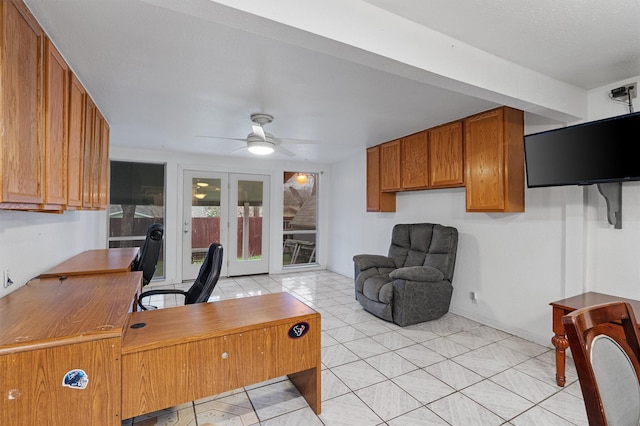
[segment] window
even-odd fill
[[[283,266],[287,267],[296,265],[317,263],[316,257],[317,241],[317,191],[318,177],[317,173],[293,172],[284,172],[283,217]]]
[[[147,228],[152,224],[157,222],[164,224],[165,212],[164,208],[165,184],[165,164],[157,164],[116,161],[111,161],[110,184],[110,196],[108,234],[109,248],[128,247],[140,247],[144,244]],[[163,243],[154,278],[164,278],[165,274],[164,263],[164,245]]]

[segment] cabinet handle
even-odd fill
[[[228,354],[227,352],[223,352],[221,356],[223,358],[221,359],[226,359],[228,358]]]

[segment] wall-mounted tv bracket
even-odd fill
[[[606,201],[608,222],[613,225],[615,229],[622,229],[622,211],[621,207],[622,201],[622,182],[611,182],[607,183],[598,183],[597,186],[598,190],[605,200]]]
[[[619,102],[628,103],[629,112],[632,113],[634,112],[632,99],[637,97],[637,83],[634,82],[611,90],[609,97],[613,100]],[[624,100],[626,97],[626,101]]]

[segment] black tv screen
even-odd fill
[[[640,112],[528,135],[524,136],[527,187],[537,187],[571,185],[582,185],[609,182],[640,180]]]

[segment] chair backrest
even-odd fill
[[[640,338],[634,313],[630,305],[622,302],[613,302],[579,309],[563,317],[563,322],[578,374],[590,426],[621,425],[640,425]]]
[[[164,229],[163,225],[159,223],[153,223],[147,230],[146,238],[137,261],[132,270],[143,271],[143,286],[148,284],[151,280],[155,272],[156,266],[158,261],[163,237]]]
[[[444,275],[444,279],[451,281],[453,277],[458,241],[458,233],[456,228],[437,224],[425,223],[395,225],[392,231],[392,238],[388,256],[393,259],[396,268],[412,266],[429,266],[439,269]]]
[[[197,278],[187,292],[185,299],[185,305],[190,304],[207,302],[216,285],[220,275],[223,258],[223,246],[218,243],[214,243],[209,246],[204,262],[201,267]]]

